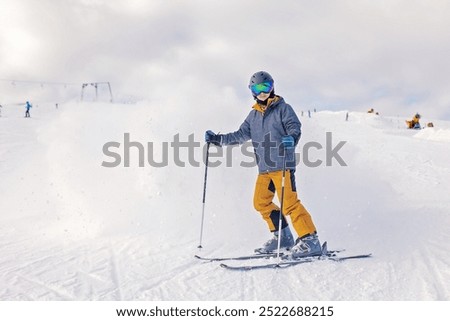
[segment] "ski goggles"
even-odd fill
[[[269,93],[272,91],[273,87],[273,82],[263,82],[263,83],[251,85],[250,88],[252,92],[255,96],[257,96],[262,93]]]

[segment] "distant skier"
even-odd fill
[[[0,106],[0,118],[2,115],[2,110],[3,106],[1,104]]]
[[[263,254],[277,250],[279,237],[281,248],[291,249],[292,257],[296,258],[321,254],[321,246],[315,226],[310,215],[298,198],[294,176],[296,166],[294,150],[301,136],[301,124],[293,108],[274,92],[274,81],[270,74],[264,71],[259,71],[252,76],[249,83],[249,87],[256,102],[253,106],[253,109],[236,132],[225,134],[216,134],[209,129],[205,134],[205,140],[218,146],[238,144],[251,140],[254,148],[259,170],[254,195],[254,208],[260,212],[274,236],[255,251]],[[280,200],[283,172],[284,151],[286,155],[286,178],[284,194],[283,215],[290,215],[293,226],[299,237],[295,243],[286,219],[282,216],[281,236],[279,231],[280,208],[272,202],[276,191]],[[281,147],[291,147],[286,149]]]
[[[416,113],[413,118],[412,120],[406,120],[406,123],[409,129],[421,129],[420,120],[421,117],[419,113]]]
[[[25,117],[30,117],[30,112],[29,112],[32,107],[31,103],[28,100],[26,103],[25,109],[26,107]]]

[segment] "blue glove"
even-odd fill
[[[289,149],[294,148],[295,144],[295,142],[293,136],[288,135],[283,137],[282,138],[282,144],[285,149]]]
[[[205,140],[207,143],[211,143],[217,146],[221,146],[222,140],[222,135],[215,134],[213,131],[209,130],[205,132]]]

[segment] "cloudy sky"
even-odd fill
[[[3,83],[0,101],[11,79],[44,82],[64,82],[76,84],[77,95],[81,82],[110,81],[116,96],[126,96],[162,100],[169,95],[196,95],[217,93],[217,99],[227,99],[227,93],[246,104],[252,103],[246,86],[252,73],[258,70],[268,70],[275,79],[277,92],[293,105],[312,106],[322,109],[340,109],[365,110],[370,107],[389,115],[408,115],[417,111],[430,117],[450,119],[450,1],[442,0],[419,1],[413,0],[342,0],[338,1],[312,0],[262,0],[194,1],[134,0],[0,0],[0,77]]]

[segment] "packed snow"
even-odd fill
[[[278,270],[263,270],[239,272],[225,270],[216,262],[200,262],[193,255],[215,256],[248,255],[270,237],[264,222],[252,207],[253,188],[258,169],[239,166],[240,162],[249,160],[236,146],[232,151],[232,165],[208,168],[203,249],[198,251],[201,218],[204,169],[202,162],[204,130],[211,129],[222,133],[236,130],[250,109],[243,106],[207,106],[207,102],[200,102],[196,111],[189,104],[142,102],[135,104],[83,103],[39,104],[31,109],[31,118],[24,118],[25,108],[20,105],[3,105],[0,123],[0,300],[450,300],[450,121],[432,120],[436,127],[419,130],[406,130],[405,116],[378,115],[349,111],[320,111],[302,115],[303,135],[296,152],[302,152],[309,142],[318,142],[324,149],[309,148],[309,161],[324,160],[320,166],[310,167],[301,162],[296,173],[299,195],[315,221],[321,241],[327,241],[330,249],[346,249],[345,254],[373,253],[372,258],[342,262],[321,261]],[[200,166],[189,164],[187,148],[181,149],[179,158],[186,166],[177,166],[171,145],[177,133],[180,141],[187,141],[191,134],[202,146],[194,148],[192,157]],[[347,166],[343,166],[334,159],[331,166],[326,166],[326,132],[332,133],[332,146],[345,141],[339,153]],[[123,166],[125,132],[132,142],[140,142],[145,148],[145,165],[139,166],[138,147],[130,148],[130,167]],[[112,150],[121,155],[122,163],[114,168],[101,165],[114,159],[103,154],[103,146],[109,142],[119,142],[121,147]],[[169,166],[157,167],[148,165],[150,155],[156,163],[162,160],[163,142],[169,142]],[[300,117],[301,108],[294,106]],[[226,160],[216,156],[212,160]]]

